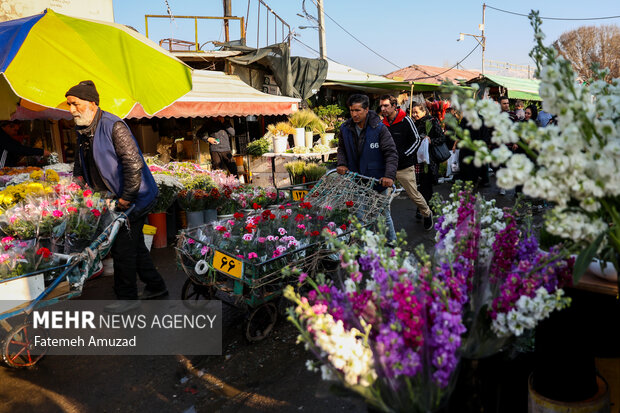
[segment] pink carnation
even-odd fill
[[[248,259],[251,259],[258,258],[258,256],[256,252],[250,252],[248,255]]]

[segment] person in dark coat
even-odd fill
[[[347,101],[351,116],[340,128],[340,136],[337,154],[337,172],[342,175],[349,171],[378,179],[381,183],[375,189],[382,192],[393,186],[398,165],[398,153],[393,139],[388,129],[382,122],[379,116],[373,111],[369,111],[369,100],[367,95],[353,94]],[[387,237],[389,241],[397,240],[389,208],[385,209],[385,214],[388,231]]]
[[[22,145],[16,138],[20,127],[19,123],[15,121],[3,121],[0,125],[0,161],[4,159],[3,167],[15,167],[23,156],[49,156],[50,152],[46,150],[38,148],[33,148]]]
[[[112,193],[117,201],[117,210],[126,210],[133,204],[134,209],[129,216],[129,225],[120,227],[111,251],[114,262],[114,288],[118,301],[105,307],[106,312],[122,313],[139,307],[137,283],[137,276],[147,285],[139,298],[148,299],[164,296],[168,294],[164,280],[155,268],[145,243],[142,229],[147,215],[155,204],[158,194],[158,187],[128,126],[118,117],[99,108],[99,96],[93,81],[82,81],[67,92],[65,96],[76,125],[78,136],[78,144],[74,169],[74,178],[85,181],[92,190]]]
[[[210,144],[210,151],[213,169],[228,170],[230,174],[235,176],[239,173],[237,167],[232,155],[231,142],[231,138],[235,136],[235,129],[221,116],[218,117],[212,121],[206,122],[197,132],[197,136]]]
[[[415,121],[415,125],[419,133],[425,136],[429,141],[429,146],[439,146],[445,143],[445,135],[438,120],[429,114],[426,105],[417,102],[412,105],[412,116]],[[420,191],[424,197],[427,203],[429,203],[433,193],[433,185],[437,179],[439,174],[439,165],[433,161],[432,156],[429,165],[417,164],[416,171],[420,187]]]
[[[403,110],[398,107],[397,99],[393,96],[387,95],[380,96],[380,106],[383,117],[383,122],[388,128],[394,140],[399,156],[398,168],[396,176],[399,182],[405,190],[410,199],[414,202],[424,219],[424,229],[430,231],[433,227],[433,220],[432,213],[425,199],[419,191],[416,179],[415,168],[417,164],[417,152],[420,146],[422,139],[413,121]]]

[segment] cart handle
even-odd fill
[[[354,177],[359,176],[360,178],[369,180],[377,182],[379,184],[381,184],[381,179],[376,178],[363,175],[356,172],[353,172],[348,170],[345,174],[346,175],[351,175]],[[329,175],[333,173],[337,173],[337,169],[332,169],[325,174],[325,176]],[[391,188],[394,194],[397,191],[396,186],[394,183]]]

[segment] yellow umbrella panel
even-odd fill
[[[83,80],[92,80],[98,89],[101,108],[122,117],[127,115],[138,101],[147,113],[152,114],[167,106],[191,90],[191,69],[144,36],[122,25],[75,18],[56,13],[48,8],[41,17],[35,16],[8,22],[0,23],[0,40],[12,39],[0,47],[0,56],[4,77],[0,82],[7,82],[14,95],[40,105],[52,108],[67,109],[64,95],[69,88]],[[0,84],[0,104],[5,105],[16,99]],[[6,31],[2,27],[5,23],[14,23]],[[17,22],[24,20],[19,32]],[[27,30],[26,36],[10,35],[14,33],[22,34]],[[4,117],[5,107],[0,110],[0,116]],[[31,19],[38,19],[35,24]]]

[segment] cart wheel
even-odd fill
[[[189,277],[185,282],[182,288],[182,299],[185,306],[193,310],[204,308],[207,304],[206,301],[215,299],[215,294],[212,286],[201,285],[194,283]]]
[[[33,347],[33,329],[31,323],[24,323],[13,328],[6,336],[2,343],[2,359],[9,367],[16,368],[24,368],[33,366],[45,355],[47,348],[39,354],[30,354]],[[48,336],[47,331],[41,329],[46,339]]]
[[[273,328],[277,320],[277,310],[276,305],[270,302],[260,306],[251,312],[245,326],[245,332],[247,340],[251,342],[257,342],[262,340],[267,337]]]

